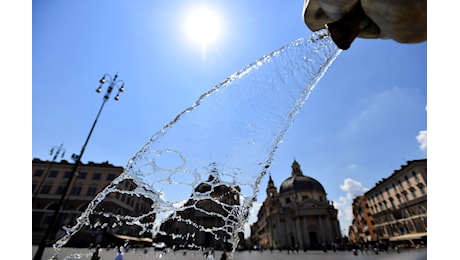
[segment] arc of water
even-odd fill
[[[153,233],[158,232],[161,224],[171,213],[179,211],[183,205],[184,195],[177,196],[177,184],[186,189],[185,196],[200,197],[194,188],[206,180],[211,173],[219,175],[219,181],[231,187],[239,187],[240,204],[232,205],[228,213],[226,224],[222,229],[231,230],[232,246],[235,250],[239,240],[238,235],[248,218],[249,210],[256,200],[260,182],[270,166],[279,145],[282,141],[285,133],[292,124],[295,116],[303,106],[311,92],[341,51],[332,41],[327,30],[315,32],[309,37],[303,37],[261,58],[240,71],[232,75],[199,97],[194,104],[180,113],[170,122],[152,136],[148,141],[128,162],[122,174],[92,200],[85,211],[77,220],[75,225],[66,229],[66,234],[54,244],[55,256],[59,253],[59,249],[84,226],[89,224],[89,218],[96,206],[104,200],[109,193],[117,192],[116,185],[123,180],[130,179],[140,187],[127,193],[152,199],[155,206],[150,213],[156,214]],[[190,178],[186,181],[174,181],[177,175],[184,179]]]

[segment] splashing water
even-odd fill
[[[92,200],[73,226],[65,228],[66,234],[54,244],[55,257],[70,238],[84,227],[110,229],[121,232],[124,227],[139,227],[137,236],[150,237],[155,244],[161,241],[180,241],[184,247],[197,248],[203,244],[198,235],[201,231],[211,235],[205,236],[221,243],[233,253],[237,246],[252,205],[257,199],[259,184],[273,161],[274,155],[286,132],[313,89],[332,63],[341,52],[330,38],[328,31],[324,29],[313,33],[311,37],[300,38],[260,59],[225,80],[205,93],[190,107],[186,109],[153,136],[128,162],[122,174]],[[118,195],[127,196],[148,201],[146,209],[138,210],[139,214],[129,215],[106,211],[103,206],[105,201],[112,200]],[[212,224],[206,223],[205,218],[213,219]],[[201,217],[189,217],[194,214]],[[126,185],[127,180],[133,185]]]

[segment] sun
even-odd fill
[[[188,35],[190,39],[204,47],[209,44],[215,42],[219,37],[222,29],[221,24],[219,17],[216,12],[210,9],[205,7],[201,7],[191,12],[186,22],[186,30]]]

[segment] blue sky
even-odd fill
[[[262,56],[311,33],[302,20],[303,1],[243,1],[239,0],[191,1],[152,1],[90,0],[66,1],[32,1],[32,141],[32,157],[50,161],[49,149],[62,143],[66,152],[65,159],[69,160],[72,153],[78,154],[88,134],[102,101],[102,95],[94,92],[103,73],[117,74],[125,83],[125,91],[117,102],[112,99],[106,104],[81,161],[106,162],[122,167],[148,140],[151,136],[197,100],[199,96],[226,78]],[[290,168],[294,159],[298,160],[305,175],[315,178],[323,184],[328,196],[339,210],[341,229],[346,231],[351,223],[350,205],[353,197],[361,194],[410,160],[427,158],[426,138],[427,122],[427,43],[403,44],[381,39],[356,39],[350,48],[340,54],[316,87],[284,137],[269,171],[277,187],[290,175]],[[220,28],[215,40],[204,47],[192,38],[187,30],[188,16],[201,5],[213,11],[219,19]],[[260,187],[259,203],[265,199],[266,176]]]

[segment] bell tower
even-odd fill
[[[272,179],[271,175],[270,173],[267,189],[266,187],[267,198],[275,198],[277,194],[277,189]]]
[[[294,158],[294,160],[291,167],[292,168],[291,171],[292,176],[301,176],[303,175],[302,171],[300,167],[300,165]]]

